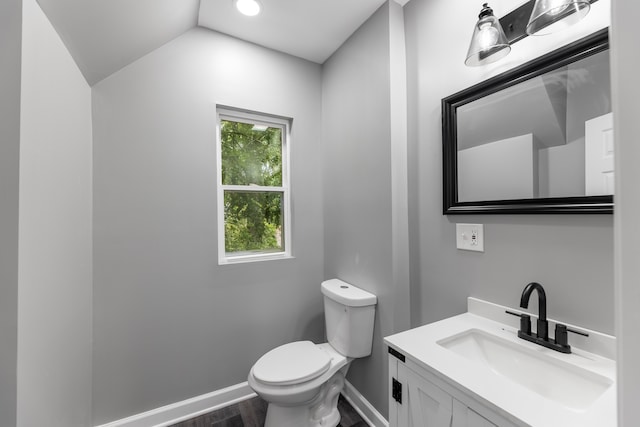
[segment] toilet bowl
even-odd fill
[[[296,427],[334,426],[339,423],[340,417],[337,407],[337,399],[343,387],[345,377],[352,359],[343,356],[326,343],[316,345],[309,341],[300,341],[283,345],[271,351],[258,360],[251,370],[248,378],[249,386],[269,404],[265,426]]]
[[[375,295],[336,279],[322,282],[321,290],[324,296],[325,318],[328,343],[316,344],[310,341],[298,341],[280,346],[263,355],[253,366],[248,376],[249,386],[268,403],[265,427],[334,427],[339,424],[340,416],[337,406],[338,397],[344,386],[345,377],[352,361],[356,358],[370,355],[373,335],[373,327],[376,299]]]

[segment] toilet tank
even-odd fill
[[[321,289],[324,299],[325,320],[327,339],[331,346],[344,356],[355,358],[364,357],[371,354],[375,314],[376,296],[362,289],[337,279],[333,279],[322,282]]]

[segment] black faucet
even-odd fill
[[[546,310],[546,294],[542,285],[536,282],[532,282],[527,284],[523,291],[521,296],[520,307],[523,308],[528,308],[529,300],[532,292],[536,290],[538,294],[538,304],[539,314],[537,322],[537,338],[548,340],[548,324]]]
[[[520,317],[520,329],[518,332],[518,337],[526,340],[563,353],[571,353],[571,348],[568,343],[567,332],[576,333],[585,336],[589,334],[567,328],[567,326],[562,324],[556,324],[555,331],[555,339],[551,340],[548,335],[548,325],[546,309],[546,294],[542,285],[536,282],[530,282],[524,289],[521,296],[520,307],[527,308],[531,294],[535,289],[538,294],[538,303],[539,315],[537,321],[537,328],[536,333],[531,332],[531,322],[529,314],[523,314],[507,311],[508,314],[516,315]]]

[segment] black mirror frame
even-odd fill
[[[603,214],[613,214],[614,204],[613,195],[526,199],[470,202],[458,202],[457,157],[457,124],[456,109],[463,105],[573,62],[609,49],[608,27],[576,42],[567,45],[524,64],[443,99],[442,105],[443,181],[443,214],[570,214],[574,213]]]

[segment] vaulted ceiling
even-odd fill
[[[366,21],[386,0],[261,0],[264,12],[256,17],[246,17],[238,14],[230,0],[37,0],[59,34],[90,85],[94,84],[127,65],[198,25],[267,47],[322,64],[364,21]],[[395,0],[402,4],[409,0]]]

